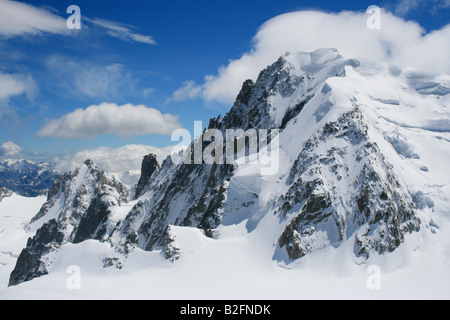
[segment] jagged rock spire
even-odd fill
[[[148,184],[150,179],[154,172],[160,169],[160,166],[157,160],[157,158],[155,154],[150,154],[145,156],[144,156],[141,167],[141,175],[136,188],[135,195],[135,199],[136,199],[141,195],[144,190],[144,189]]]

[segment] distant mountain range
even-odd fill
[[[20,195],[28,197],[34,197],[40,195],[45,195],[53,184],[56,178],[60,175],[60,171],[55,168],[55,164],[45,163],[37,163],[27,160],[0,160],[0,187],[6,188]]]

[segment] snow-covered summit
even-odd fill
[[[112,208],[120,206],[128,201],[129,193],[129,188],[112,176],[107,174],[90,160],[86,160],[80,168],[60,176],[49,191],[47,199],[38,213],[31,220],[27,229],[36,231],[36,235],[30,240],[18,259],[17,266],[11,275],[10,284],[15,284],[32,279],[47,272],[44,263],[41,259],[43,255],[55,248],[69,242],[76,243],[92,238],[100,240],[111,232],[115,227],[108,218]]]

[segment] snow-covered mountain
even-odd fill
[[[447,163],[450,156],[449,75],[436,75],[414,70],[403,70],[398,67],[364,59],[344,59],[335,49],[320,49],[311,53],[288,53],[260,73],[256,81],[246,80],[233,106],[226,115],[211,119],[208,128],[220,131],[225,138],[228,129],[269,129],[268,148],[258,150],[256,158],[261,159],[267,152],[277,156],[278,170],[265,175],[262,161],[251,163],[237,159],[232,163],[218,164],[179,164],[168,156],[160,166],[151,154],[144,159],[141,178],[135,193],[88,160],[78,171],[60,177],[50,190],[47,201],[29,225],[37,231],[21,254],[10,279],[11,286],[51,272],[52,263],[68,245],[92,239],[109,245],[120,258],[108,260],[113,264],[120,260],[120,270],[135,252],[151,251],[174,263],[187,255],[194,260],[195,252],[207,247],[211,256],[223,249],[226,255],[234,243],[259,256],[256,260],[289,268],[308,256],[331,250],[345,250],[343,260],[359,265],[375,259],[387,259],[402,247],[407,251],[421,246],[419,240],[439,232],[440,223],[446,225],[450,208],[450,173]],[[191,148],[205,150],[208,144],[201,137],[191,144]]]
[[[32,218],[28,229],[38,228],[34,237],[28,241],[27,245],[18,258],[17,265],[10,278],[10,284],[17,284],[29,280],[47,273],[42,257],[53,249],[68,242],[78,243],[88,239],[104,240],[112,231],[116,227],[111,216],[111,207],[120,207],[122,202],[127,202],[129,194],[129,188],[99,168],[91,160],[86,160],[81,168],[60,176],[49,191],[47,200],[37,215]]]
[[[38,163],[28,160],[0,160],[0,187],[4,187],[20,195],[30,197],[35,197],[39,195],[45,195],[48,191],[56,178],[61,173],[56,169],[55,164],[45,163]]]

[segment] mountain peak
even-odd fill
[[[253,80],[249,79],[245,81],[244,82],[240,91],[236,99],[235,105],[237,104],[241,104],[248,105],[248,104],[252,90],[254,86],[254,84]]]
[[[91,167],[95,165],[93,161],[89,159],[88,159],[84,161],[84,165],[89,166],[87,167]]]
[[[342,57],[336,49],[330,49],[319,49],[311,53],[301,52],[287,52],[276,61],[265,69],[261,71],[256,81],[248,80],[244,82],[233,106],[222,122],[220,128],[239,128],[243,129],[254,128],[274,129],[284,127],[288,121],[298,114],[311,97],[315,95],[329,78],[345,76],[345,69],[349,66],[354,68],[359,66],[359,61],[353,59],[347,60]]]
[[[138,182],[135,193],[135,199],[136,199],[143,193],[144,189],[148,184],[150,179],[154,172],[160,169],[160,166],[157,160],[157,156],[154,154],[151,154],[144,156],[141,167],[141,176]]]

